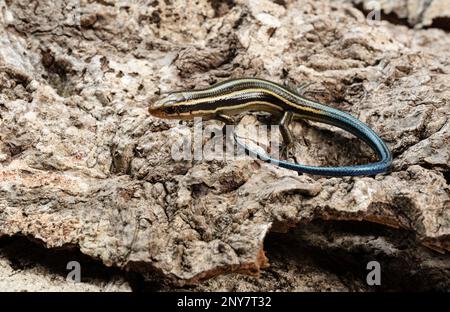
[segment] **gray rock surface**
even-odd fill
[[[430,249],[423,261],[448,271],[450,242],[450,125],[450,86],[450,34],[438,29],[417,30],[385,22],[375,26],[368,23],[363,13],[348,3],[329,1],[198,1],[187,6],[182,0],[130,2],[114,1],[45,1],[31,5],[26,1],[0,2],[0,236],[26,236],[40,241],[48,248],[74,248],[104,264],[180,286],[197,284],[210,278],[219,277],[199,286],[211,289],[231,288],[245,277],[238,275],[221,276],[227,273],[261,274],[260,279],[251,277],[247,290],[267,282],[267,289],[276,289],[276,280],[267,276],[272,256],[264,251],[267,233],[284,233],[317,220],[374,223],[399,230],[385,235],[394,237],[406,231],[416,237],[407,252],[398,252],[394,256],[405,261],[421,247]],[[306,95],[352,114],[368,124],[388,143],[395,157],[393,172],[374,177],[330,178],[302,175],[251,159],[235,161],[174,161],[170,155],[173,143],[192,134],[192,124],[158,119],[147,115],[147,105],[161,93],[171,90],[207,86],[226,78],[256,76],[279,82],[288,81],[296,86],[310,81]],[[318,124],[299,123],[292,129],[299,140],[296,158],[304,163],[336,165],[372,160],[370,152],[357,140]],[[274,270],[288,279],[285,290],[330,289],[366,290],[362,282],[339,282],[339,272],[332,276],[310,260],[309,280],[297,276],[299,265],[283,264],[283,250],[274,252]],[[320,246],[325,249],[364,245],[364,239],[355,234]],[[260,122],[253,116],[246,116],[241,124]],[[369,253],[379,253],[376,243]]]

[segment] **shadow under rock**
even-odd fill
[[[0,238],[0,255],[8,260],[10,265],[13,269],[18,271],[31,269],[39,265],[46,269],[49,273],[61,276],[65,278],[70,271],[67,268],[67,264],[72,261],[76,261],[80,263],[81,269],[81,282],[96,284],[103,284],[114,279],[121,278],[128,282],[133,291],[139,291],[142,287],[142,278],[140,274],[132,272],[127,272],[118,268],[110,267],[106,266],[100,261],[83,254],[76,248],[64,247],[66,248],[47,248],[38,240],[22,236],[14,236],[12,237],[4,237]],[[148,287],[152,287],[157,291],[158,285],[150,285],[149,283]]]
[[[416,239],[414,233],[403,230],[391,229],[384,226],[368,222],[348,221],[318,221],[300,225],[286,234],[272,233],[266,238],[265,245],[266,254],[272,262],[280,259],[307,262],[339,277],[344,284],[350,289],[358,289],[363,285],[367,285],[367,291],[450,291],[450,256],[446,254],[441,254],[425,247]],[[366,268],[369,261],[379,261],[381,269],[381,286],[368,286],[366,280],[367,274],[371,271]]]

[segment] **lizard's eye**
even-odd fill
[[[170,115],[176,113],[176,111],[175,107],[171,106],[167,106],[169,107],[165,107],[164,110],[165,113]]]

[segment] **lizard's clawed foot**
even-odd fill
[[[300,146],[298,142],[292,142],[288,144],[284,144],[281,149],[281,156],[286,159],[296,159],[296,156],[300,149]]]

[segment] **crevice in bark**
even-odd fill
[[[67,97],[78,93],[74,84],[71,77],[72,65],[71,63],[65,60],[56,58],[51,51],[42,51],[41,56],[41,61],[47,72],[46,74],[42,75],[44,79],[46,79],[51,86],[53,86],[56,91],[60,96]]]
[[[0,237],[0,254],[8,260],[11,267],[16,271],[20,271],[33,268],[38,265],[44,267],[48,272],[65,278],[70,271],[66,268],[69,261],[76,261],[80,263],[81,269],[81,282],[96,284],[107,282],[116,279],[121,278],[127,281],[130,285],[132,289],[138,291],[140,288],[142,276],[134,271],[127,272],[115,267],[107,267],[100,261],[83,254],[75,247],[67,246],[59,248],[46,248],[41,241],[30,237],[17,235],[12,237]],[[156,290],[157,286],[148,282],[147,288]]]
[[[381,21],[387,21],[392,24],[397,25],[405,26],[409,28],[414,28],[409,23],[407,18],[403,18],[397,17],[399,16],[394,13],[384,13],[381,9],[380,16]],[[371,11],[372,10],[366,10],[364,7],[363,3],[357,3],[359,4],[354,4],[354,7],[363,12],[366,17]]]
[[[385,13],[381,9],[380,16],[381,20],[387,21],[392,24],[405,26],[409,28],[414,28],[415,24],[407,19],[409,18],[400,18],[397,14],[393,13]],[[422,27],[425,29],[434,28],[441,29],[445,31],[450,31],[450,17],[435,17],[432,21],[431,25]],[[429,2],[425,4],[421,14],[416,18],[416,22],[422,20],[425,13],[428,9],[432,1],[426,1]],[[356,8],[362,12],[367,16],[371,11],[364,8],[363,2],[362,3],[354,4],[355,8]]]
[[[444,30],[448,32],[449,30],[450,32],[450,18],[448,17],[436,17],[435,19],[434,17],[432,24],[428,27],[425,28],[439,28]]]
[[[228,13],[230,9],[234,7],[235,5],[235,1],[233,0],[209,0],[210,3],[215,13],[215,17],[220,17]]]
[[[443,174],[445,179],[447,183],[447,185],[450,185],[450,170],[446,170],[448,171],[444,171]]]
[[[268,235],[265,241],[266,255],[272,263],[275,257],[281,257],[288,262],[295,258],[308,262],[313,262],[315,266],[338,276],[345,285],[351,290],[363,285],[370,291],[430,291],[448,291],[450,287],[450,266],[440,268],[426,265],[431,259],[448,263],[449,256],[440,254],[420,245],[413,232],[402,230],[392,229],[385,226],[364,221],[326,221],[319,220],[296,227],[286,234],[272,233]],[[366,285],[366,277],[369,271],[365,267],[369,261],[378,261],[381,266],[381,285],[376,287]]]

